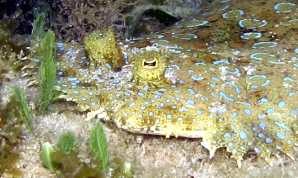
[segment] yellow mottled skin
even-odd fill
[[[298,17],[298,3],[284,2],[280,0],[262,1],[230,1],[215,1],[196,14],[180,21],[171,27],[161,32],[145,36],[138,39],[116,43],[111,31],[107,32],[95,31],[85,38],[85,50],[83,45],[58,43],[58,62],[60,71],[57,88],[65,94],[61,97],[67,100],[77,102],[80,110],[90,110],[88,117],[95,117],[105,111],[108,118],[120,128],[136,133],[199,138],[203,139],[202,145],[209,150],[212,158],[217,148],[225,147],[237,161],[240,168],[243,155],[249,150],[253,150],[272,165],[271,155],[281,151],[293,159],[292,153],[293,149],[298,143],[297,135],[298,131],[298,47],[297,43]],[[34,59],[23,69],[28,74],[33,74],[39,62]]]
[[[124,60],[122,56],[122,54],[119,48],[116,44],[115,34],[110,30],[109,30],[105,32],[98,30],[92,31],[89,35],[84,38],[84,42],[85,48],[88,52],[88,56],[91,62],[93,62],[96,64],[103,66],[108,63],[108,64],[112,65],[113,69],[114,67],[123,66],[124,64]]]

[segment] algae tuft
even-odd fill
[[[107,171],[108,169],[108,157],[107,144],[107,140],[104,133],[103,128],[100,122],[98,122],[93,128],[90,135],[90,140],[91,150],[94,156],[101,161],[102,170]]]
[[[25,98],[25,91],[20,88],[16,86],[14,86],[12,90],[13,96],[17,105],[18,109],[18,114],[21,119],[22,119],[26,126],[26,127],[31,135],[33,135],[33,122],[32,118],[30,114],[29,108],[27,102]]]
[[[41,64],[39,70],[39,85],[40,89],[39,102],[39,113],[44,113],[47,108],[52,100],[54,92],[53,92],[56,81],[56,68],[54,59],[55,57],[56,52],[55,33],[51,30],[49,30],[46,34],[42,41],[41,41],[39,50],[38,52],[41,60]]]

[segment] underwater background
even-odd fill
[[[273,0],[269,1],[216,0],[212,1],[196,0],[112,0],[37,0],[1,0],[0,5],[0,168],[1,177],[251,177],[297,177],[297,150],[298,64],[298,5],[296,1]],[[208,132],[217,131],[221,134],[196,138],[185,131],[196,122],[192,120],[181,126],[171,126],[172,131],[160,134],[159,129],[151,130],[153,135],[146,134],[136,126],[128,127],[129,119],[124,117],[127,113],[135,111],[139,114],[152,114],[149,110],[142,111],[141,101],[145,103],[148,98],[169,97],[171,91],[176,92],[175,96],[185,99],[185,103],[173,102],[179,108],[171,108],[169,113],[164,112],[161,106],[152,104],[153,111],[160,109],[160,115],[170,119],[186,107],[189,111],[188,115],[195,113],[198,118],[205,117],[205,110],[223,117],[217,121],[227,125],[208,125]],[[141,78],[146,67],[141,66],[140,75],[136,77],[139,56],[146,58],[146,50],[153,52],[153,56],[161,60],[160,54],[155,54],[156,49],[166,49],[167,60],[173,69],[166,71],[168,76],[164,80],[159,77],[149,80]],[[214,96],[219,102],[206,108],[201,105],[196,105],[198,95],[212,90],[226,91]],[[96,52],[106,45],[116,55],[104,62],[97,60]],[[139,95],[137,99],[135,95],[117,97],[121,92],[113,88],[114,84]],[[42,65],[55,71],[53,81],[50,72],[45,72],[45,82],[42,88]],[[87,91],[64,87],[64,85],[81,86],[88,79]],[[96,36],[100,34],[108,36],[108,42],[98,45]],[[143,62],[153,68],[156,62],[163,66],[163,60],[149,61]],[[86,105],[81,98],[86,98],[98,103]],[[255,138],[255,146],[249,145],[247,138]],[[242,120],[232,120],[236,110]],[[229,83],[221,83],[224,71]],[[49,58],[48,63],[41,64],[42,58]],[[92,91],[104,94],[88,96]],[[167,87],[169,83],[182,91]],[[199,71],[201,66],[206,66],[206,72]],[[43,106],[43,100],[48,100],[49,106]],[[202,76],[194,75],[195,71],[202,72]],[[126,120],[116,121],[116,115]],[[246,95],[237,92],[247,89]],[[266,117],[273,120],[260,122]],[[216,150],[211,160],[209,154]],[[57,63],[51,68],[51,60]],[[42,94],[46,95],[47,99],[41,99]],[[240,101],[231,105],[231,100]],[[231,146],[231,141],[235,141],[235,147]],[[122,105],[114,104],[116,99]],[[130,109],[138,105],[138,110]],[[54,91],[49,88],[56,85]],[[210,75],[212,67],[215,72]],[[85,61],[90,58],[91,64]],[[254,72],[260,75],[249,75]],[[195,107],[202,110],[191,110]],[[145,48],[153,45],[153,49]],[[130,119],[135,120],[132,113]],[[178,130],[185,126],[186,130]],[[239,137],[231,137],[235,133]],[[239,149],[235,151],[239,142]],[[247,145],[244,149],[242,143]]]

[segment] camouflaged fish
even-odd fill
[[[203,138],[202,145],[209,150],[211,159],[217,148],[225,147],[237,161],[240,168],[243,155],[250,150],[253,150],[272,165],[272,153],[283,152],[293,159],[292,153],[293,149],[298,143],[298,36],[298,6],[297,2],[275,0],[265,1],[241,1],[223,0],[216,1],[194,15],[180,21],[161,32],[126,41],[117,42],[112,31],[103,32],[95,31],[85,38],[84,45],[75,44],[58,43],[57,63],[59,70],[57,84],[65,99],[77,102],[80,110],[89,110],[88,116],[93,117],[105,110],[108,116],[118,127],[134,133],[197,138]],[[28,74],[35,74],[39,64],[39,58],[34,59],[23,69]]]

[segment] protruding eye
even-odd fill
[[[150,61],[145,61],[147,60],[143,59],[143,66],[146,68],[153,68],[157,67],[157,61],[154,57],[154,60]]]
[[[138,54],[140,55],[136,57],[134,67],[134,78],[138,83],[158,85],[165,82],[164,77],[165,70],[167,65],[167,60],[164,55],[163,55],[159,52],[149,51],[149,52]]]

